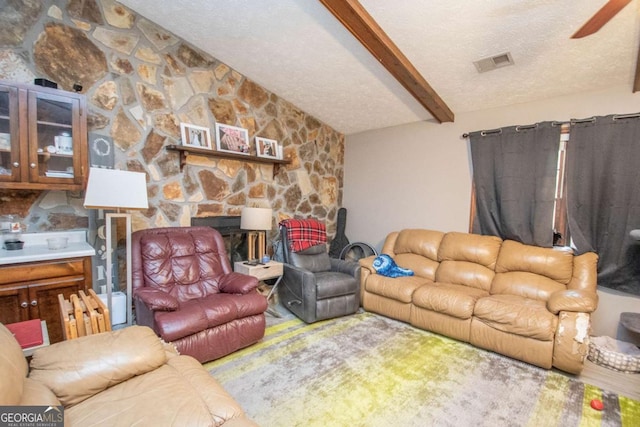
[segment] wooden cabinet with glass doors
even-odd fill
[[[0,188],[15,189],[69,190],[82,190],[86,181],[87,165],[87,144],[86,101],[83,95],[75,93],[32,85],[17,84],[0,80]]]

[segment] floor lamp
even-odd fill
[[[248,236],[248,261],[252,262],[256,261],[261,262],[265,253],[266,241],[266,230],[271,230],[272,226],[272,217],[273,211],[269,208],[243,207],[241,214],[241,221],[240,228],[249,231]],[[257,243],[258,252],[256,257],[256,239]]]
[[[120,209],[130,210],[135,209],[148,209],[146,178],[146,173],[124,171],[112,169],[90,168],[88,182],[83,206],[88,209],[115,209],[117,213],[107,213],[105,217],[106,231],[106,242],[107,264],[106,268],[107,284],[107,301],[109,310],[113,319],[112,302],[113,272],[112,249],[112,218],[126,218],[126,299],[127,325],[132,325],[132,289],[131,260],[131,213],[121,213]]]

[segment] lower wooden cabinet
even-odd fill
[[[63,294],[67,300],[71,294],[76,293],[80,290],[86,290],[91,287],[91,258],[87,257],[63,259],[15,264],[0,267],[0,323],[11,323],[38,318],[46,321],[51,344],[63,340],[62,327],[58,301],[58,294]]]

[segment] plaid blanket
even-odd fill
[[[280,226],[286,228],[287,232],[287,237],[289,244],[289,249],[293,252],[298,252],[318,244],[325,243],[327,242],[325,224],[315,219],[287,219],[280,222]]]

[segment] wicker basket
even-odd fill
[[[616,340],[607,336],[600,337],[591,337],[589,345],[588,359],[597,364],[614,370],[626,373],[640,373],[640,350],[632,344]]]

